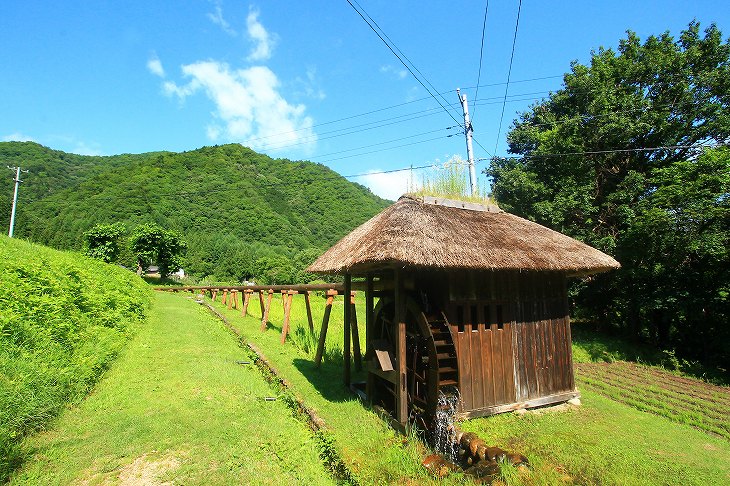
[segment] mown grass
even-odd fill
[[[149,323],[127,346],[113,367],[85,401],[64,413],[52,430],[29,438],[23,445],[32,458],[12,479],[11,484],[158,484],[167,481],[177,484],[199,485],[216,484],[335,484],[320,461],[321,447],[306,425],[294,416],[280,394],[265,381],[246,350],[242,349],[220,321],[203,308],[183,296],[157,293]],[[266,401],[266,396],[277,400]]]
[[[61,252],[15,239],[0,237],[0,482],[23,460],[17,445],[24,436],[42,428],[62,410],[66,403],[76,401],[85,396],[143,320],[150,301],[150,290],[142,280],[126,270],[73,253]]]
[[[524,415],[508,414],[462,422],[463,429],[476,432],[488,442],[523,453],[530,459],[531,469],[528,474],[510,478],[509,484],[606,484],[656,485],[671,484],[693,485],[726,484],[730,474],[730,442],[687,426],[670,422],[663,417],[641,412],[631,407],[602,396],[588,389],[582,389],[582,407],[561,412],[529,413]]]
[[[530,470],[503,468],[502,481],[508,484],[722,484],[730,475],[730,466],[725,459],[730,453],[730,443],[684,424],[672,423],[663,417],[649,414],[599,395],[592,389],[582,390],[584,406],[570,411],[525,415],[507,414],[461,422],[461,428],[476,432],[490,444],[527,455],[532,465]],[[216,304],[248,338],[265,352],[308,404],[312,404],[331,426],[341,454],[360,482],[375,484],[390,482],[429,482],[418,464],[427,452],[423,446],[393,435],[365,406],[354,400],[342,386],[342,300],[336,301],[327,338],[328,357],[318,371],[312,364],[315,339],[308,334],[303,299],[296,296],[292,314],[292,345],[280,346],[279,340],[283,315],[281,304],[273,305],[268,330],[262,334],[259,330],[260,320],[254,317],[240,318],[240,312]],[[596,360],[621,348],[620,343],[601,341],[599,336],[591,336],[592,350],[580,347],[589,339],[579,340],[575,347],[578,355],[589,356],[600,348]],[[314,324],[318,333],[324,302],[313,298]],[[461,473],[445,479],[445,483],[467,481]],[[248,312],[259,318],[258,302],[253,299]],[[364,331],[361,324],[361,339],[364,348]],[[362,307],[358,307],[358,316],[362,319]]]
[[[292,385],[296,394],[326,422],[328,433],[334,442],[335,449],[358,484],[437,484],[419,464],[428,451],[415,436],[405,437],[398,434],[385,423],[376,413],[365,406],[343,385],[342,359],[343,339],[343,298],[338,296],[334,302],[328,331],[324,358],[320,368],[315,367],[313,361],[316,350],[316,337],[309,334],[303,296],[297,295],[293,299],[291,333],[285,346],[280,344],[283,307],[279,299],[273,299],[266,332],[260,332],[260,311],[258,299],[252,299],[248,310],[250,315],[243,319],[240,310],[230,310],[220,303],[220,295],[215,307],[230,319],[231,323],[240,331],[244,339],[258,346],[277,369]],[[311,299],[315,331],[318,336],[322,320],[325,299],[313,293]],[[361,343],[364,352],[364,305],[361,293],[356,301]],[[463,483],[463,475],[459,474],[437,483],[442,484]],[[353,382],[364,378],[364,373],[355,371],[353,365]]]

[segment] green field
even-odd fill
[[[280,345],[283,305],[274,299],[266,332],[261,332],[258,299],[251,300],[248,317],[218,302],[212,304],[240,334],[243,341],[193,300],[192,294],[158,294],[147,326],[140,331],[88,399],[66,411],[50,431],[31,436],[23,445],[29,461],[13,478],[13,484],[114,484],[137,478],[174,484],[213,484],[331,482],[366,484],[467,484],[472,481],[459,472],[439,481],[431,478],[419,463],[429,451],[417,438],[398,436],[372,411],[352,396],[342,385],[342,299],[335,300],[324,363],[318,370],[312,363],[315,339],[309,334],[303,297],[295,296],[292,311],[292,330],[286,345]],[[723,484],[730,478],[730,442],[723,436],[664,414],[651,413],[604,393],[599,383],[614,383],[636,365],[621,363],[606,365],[580,363],[577,378],[583,397],[582,407],[525,414],[508,414],[462,422],[462,429],[476,432],[489,444],[528,456],[531,469],[503,468],[502,484]],[[727,389],[695,380],[667,374],[683,381],[685,389],[706,392],[707,418],[714,417],[712,409],[725,410]],[[288,385],[288,389],[266,381],[246,343],[254,343]],[[314,432],[297,406],[298,400],[325,422],[321,430]],[[631,385],[635,397],[646,397],[660,390],[636,378]],[[313,318],[318,332],[324,305],[324,298],[312,295]],[[658,373],[659,369],[640,367],[636,373]],[[593,368],[606,369],[601,378],[591,375]]]

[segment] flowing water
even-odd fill
[[[458,445],[456,441],[455,417],[461,397],[457,388],[451,388],[445,391],[439,391],[435,420],[433,443],[435,451],[443,455],[446,459],[455,464],[458,463]]]

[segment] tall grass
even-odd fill
[[[137,324],[143,320],[150,301],[150,290],[143,281],[127,270],[76,254],[58,251],[21,241],[0,237],[0,481],[4,480],[21,459],[17,445],[20,439],[29,433],[42,428],[69,402],[83,397],[91,388],[119,351]]]
[[[469,179],[468,163],[455,155],[442,165],[435,167],[422,175],[421,184],[411,179],[409,190],[411,194],[418,196],[432,196],[481,203],[494,203],[489,197],[485,187],[477,188],[476,194],[471,194]]]

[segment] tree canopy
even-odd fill
[[[159,269],[160,276],[164,278],[169,275],[171,270],[176,270],[182,266],[182,258],[187,248],[186,244],[178,234],[171,230],[167,230],[154,223],[146,223],[135,228],[130,237],[130,247],[138,262],[138,273],[151,264],[156,264]]]
[[[615,50],[601,48],[592,52],[590,65],[572,62],[571,71],[564,76],[564,87],[520,115],[507,135],[511,157],[494,159],[487,172],[493,179],[493,195],[504,208],[580,239],[613,255],[623,264],[622,270],[583,281],[575,288],[580,311],[604,324],[616,326],[666,348],[675,347],[691,358],[730,360],[728,310],[730,225],[728,180],[730,153],[725,146],[730,138],[730,46],[714,24],[701,32],[699,23],[693,21],[676,39],[668,33],[642,40],[630,31]]]

